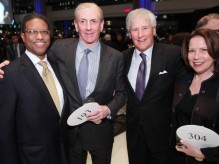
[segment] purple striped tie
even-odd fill
[[[145,85],[146,69],[146,55],[144,53],[140,53],[140,55],[142,59],[141,63],[140,64],[137,76],[136,85],[136,89],[135,91],[137,96],[139,100],[141,100],[145,90]]]
[[[78,77],[78,82],[80,94],[82,99],[84,100],[86,96],[86,90],[88,78],[88,67],[89,63],[88,58],[88,54],[92,51],[89,49],[85,49],[84,52],[84,54],[82,58],[79,66]]]

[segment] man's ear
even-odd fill
[[[23,42],[25,43],[24,31],[23,33],[22,31],[20,35],[21,37]]]
[[[76,20],[74,20],[74,23],[76,32],[78,32],[78,25]]]
[[[131,36],[130,32],[128,32],[128,36],[131,40],[132,39]]]

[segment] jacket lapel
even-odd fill
[[[105,68],[109,68],[110,66],[109,67],[109,62],[108,62],[110,57],[111,57],[112,54],[109,52],[104,44],[100,43],[101,44],[100,59],[99,63],[99,67],[96,83],[93,93],[97,88],[97,87],[101,87],[99,86],[103,85],[103,81],[105,81],[106,77],[108,77],[109,72],[106,72],[107,70],[109,71],[109,69],[106,70]],[[92,96],[92,93],[91,94]]]
[[[134,90],[132,87],[130,81],[129,83],[128,75],[131,65],[134,52],[135,48],[132,48],[128,50],[127,54],[125,54],[125,72],[126,76],[125,76],[127,83],[127,87],[129,87],[129,88],[135,96],[137,100],[137,98]]]
[[[164,69],[165,69],[165,66],[163,65],[162,54],[163,51],[160,47],[159,49],[157,43],[154,43],[153,49],[152,51],[151,68],[149,79],[143,96],[142,100],[145,100],[146,99],[146,95],[151,92],[150,91],[151,87],[154,83],[154,82],[159,75],[159,72]]]
[[[62,116],[65,105],[67,98],[67,93],[66,93],[64,84],[62,80],[59,72],[58,71],[58,67],[56,63],[48,58],[48,60],[51,66],[52,67],[55,74],[62,88],[63,92],[63,96],[64,102],[61,115]],[[57,115],[58,113],[59,115],[58,110],[55,110],[57,111]]]
[[[72,42],[66,45],[65,51],[62,53],[65,54],[65,66],[66,64],[65,70],[66,72],[64,73],[68,74],[68,76],[70,80],[67,80],[65,79],[68,84],[68,91],[72,97],[80,103],[82,102],[79,89],[77,80],[76,67],[75,63],[78,40],[77,39]],[[69,69],[71,70],[66,70]]]
[[[23,56],[22,54],[21,62],[23,66],[24,67],[23,72],[27,79],[33,86],[33,87],[37,89],[37,92],[39,92],[39,95],[43,97],[41,98],[48,101],[44,101],[48,107],[52,106],[52,109],[56,109],[56,107],[49,92],[40,75],[35,67],[31,61],[27,56],[25,53]],[[58,117],[59,115],[57,110],[53,110],[57,115]]]

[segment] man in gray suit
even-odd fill
[[[124,84],[124,78],[123,55],[119,52],[110,47],[107,46],[99,41],[100,32],[103,30],[104,23],[102,9],[94,3],[81,3],[75,10],[75,18],[74,22],[76,30],[79,34],[79,39],[70,38],[70,39],[57,40],[52,46],[48,56],[58,62],[60,72],[63,80],[67,88],[70,100],[70,107],[72,112],[83,105],[84,103],[91,102],[96,102],[100,105],[98,111],[87,116],[89,121],[78,126],[70,127],[69,130],[70,152],[70,163],[81,164],[86,163],[87,154],[88,150],[91,155],[93,164],[110,164],[112,148],[114,138],[113,129],[113,119],[117,112],[126,102],[126,94]],[[89,48],[89,52],[87,56],[88,60],[88,68],[87,85],[83,88],[85,91],[85,95],[82,95],[81,90],[81,83],[84,81],[80,81],[80,69],[84,53]],[[93,122],[101,121],[100,125]]]

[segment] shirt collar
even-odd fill
[[[35,65],[37,65],[40,60],[38,57],[29,51],[27,50],[25,50],[25,52],[30,59],[33,63]],[[42,60],[48,63],[47,55],[44,56],[46,57]]]
[[[152,46],[148,48],[148,49],[143,52],[141,52],[137,49],[135,49],[134,54],[134,56],[136,59],[140,57],[139,53],[140,55],[140,53],[144,53],[148,59],[151,59],[152,55],[153,45]]]
[[[84,42],[80,39],[79,38],[78,46],[80,49],[79,53],[80,52],[81,53],[86,49],[88,48]],[[93,46],[89,48],[92,52],[97,52],[100,47],[100,44],[99,39]]]

